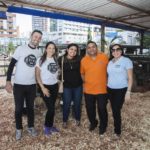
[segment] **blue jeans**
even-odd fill
[[[67,122],[68,120],[69,115],[70,111],[71,101],[75,102],[74,103],[74,107],[75,119],[78,121],[80,121],[81,115],[81,108],[82,92],[82,86],[80,86],[76,88],[64,88],[63,97],[63,122]]]

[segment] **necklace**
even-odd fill
[[[73,63],[72,65],[71,60],[67,59],[68,62],[71,70],[73,69]]]
[[[73,69],[72,63],[68,60],[71,70]]]

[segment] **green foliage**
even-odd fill
[[[143,44],[145,48],[150,48],[150,35],[146,34],[144,36]]]
[[[9,55],[14,53],[15,49],[15,47],[12,42],[9,42],[7,49],[7,54]]]
[[[2,45],[0,43],[0,52],[2,52]]]
[[[150,48],[150,34],[144,34],[143,40],[143,44],[144,48]],[[140,42],[141,38],[139,35],[139,32],[136,37],[136,40]]]
[[[92,40],[92,36],[91,31],[89,26],[88,29],[87,41],[91,41]]]
[[[109,46],[114,44],[116,39],[120,39],[120,36],[114,36],[111,40],[110,42],[106,40],[103,41],[106,47],[111,47]],[[126,44],[126,42],[122,40],[120,40],[119,44],[124,45],[122,44]]]

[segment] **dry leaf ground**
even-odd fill
[[[150,150],[150,92],[142,93],[136,93],[132,94],[132,98],[130,101],[126,101],[123,107],[122,112],[122,136],[120,140],[113,140],[113,121],[109,103],[108,106],[109,116],[109,120],[107,132],[104,138],[100,138],[98,132],[98,128],[93,131],[94,132],[89,132],[88,129],[89,124],[85,110],[84,102],[83,101],[81,127],[75,127],[74,123],[74,119],[70,116],[69,124],[68,129],[62,129],[62,114],[60,106],[57,103],[55,119],[55,123],[56,127],[60,129],[60,133],[49,136],[45,136],[43,133],[43,128],[45,109],[44,105],[40,103],[36,104],[35,111],[35,126],[39,132],[39,136],[35,138],[29,136],[27,133],[26,117],[24,115],[23,120],[24,129],[23,132],[23,138],[19,141],[15,141],[15,132],[14,111],[14,107],[13,98],[12,94],[7,94],[4,90],[0,90],[0,150],[61,150]]]

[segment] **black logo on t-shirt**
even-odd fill
[[[55,73],[57,72],[58,68],[57,64],[55,63],[50,63],[47,68],[50,72],[54,74]]]
[[[36,63],[36,57],[32,54],[28,55],[26,58],[25,56],[24,62],[28,65],[26,66],[33,67],[34,67]]]

